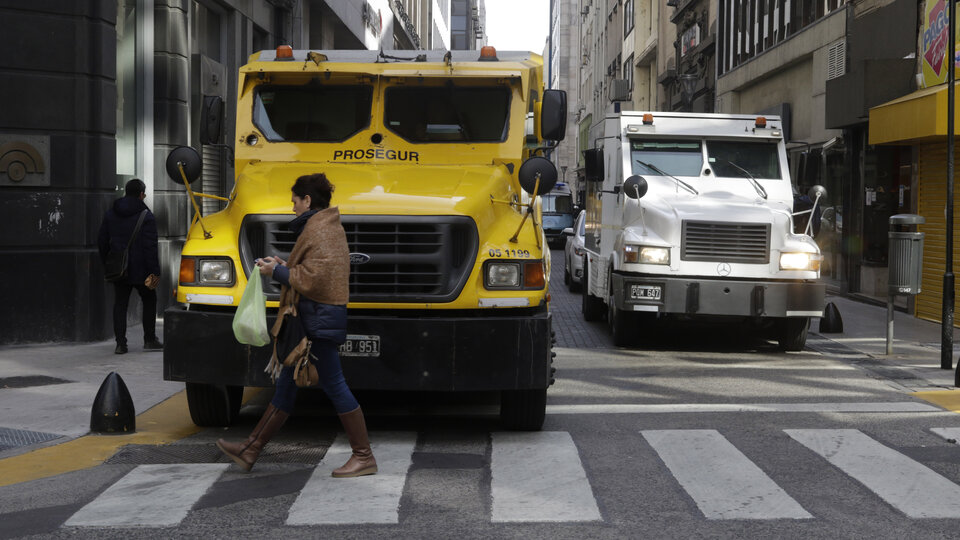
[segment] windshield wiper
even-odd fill
[[[760,195],[765,199],[769,198],[765,190],[762,186],[754,177],[750,172],[733,162],[728,160],[723,160],[727,163],[731,165],[742,172],[747,175],[748,178],[759,195]]]
[[[699,195],[699,192],[693,187],[674,176],[670,174],[666,173],[657,167],[649,163],[639,160],[634,160],[638,163],[646,167],[663,176],[667,176],[671,178],[680,185],[695,195]]]

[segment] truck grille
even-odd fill
[[[769,262],[770,224],[745,224],[724,222],[684,221],[682,227],[681,260],[692,261],[719,261],[763,264]]]
[[[471,218],[459,216],[363,216],[341,215],[352,258],[349,282],[350,302],[450,302],[458,296],[474,265],[478,243],[476,228]],[[294,246],[295,236],[286,227],[289,216],[251,215],[245,218],[241,232],[240,253],[248,276],[257,257],[276,255],[286,259]],[[264,282],[264,291],[268,299],[275,300],[279,297],[280,283]]]

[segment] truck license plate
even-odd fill
[[[661,297],[661,286],[641,285],[631,285],[630,294],[631,299],[646,300],[659,300]]]
[[[340,345],[339,350],[341,356],[366,357],[379,357],[380,353],[380,335],[348,335],[346,342]]]

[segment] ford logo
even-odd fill
[[[364,253],[350,253],[350,264],[364,264],[370,261],[370,256]]]

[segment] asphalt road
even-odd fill
[[[579,315],[580,298],[562,287],[562,251],[554,251],[552,298],[557,344],[557,382],[549,392],[547,421],[540,433],[508,433],[498,430],[496,395],[445,396],[384,393],[361,394],[381,472],[374,477],[331,481],[328,469],[339,466],[344,454],[337,421],[322,397],[304,395],[294,415],[251,473],[243,474],[219,456],[212,443],[219,437],[243,438],[255,423],[269,394],[261,394],[244,408],[240,424],[229,429],[209,429],[167,446],[127,446],[99,467],[0,488],[0,537],[87,538],[226,537],[447,538],[580,538],[955,537],[960,526],[960,448],[948,440],[960,434],[960,417],[914,398],[876,372],[863,369],[857,357],[814,335],[803,353],[782,353],[750,328],[735,326],[654,326],[643,348],[615,349],[603,323],[585,323]]]

